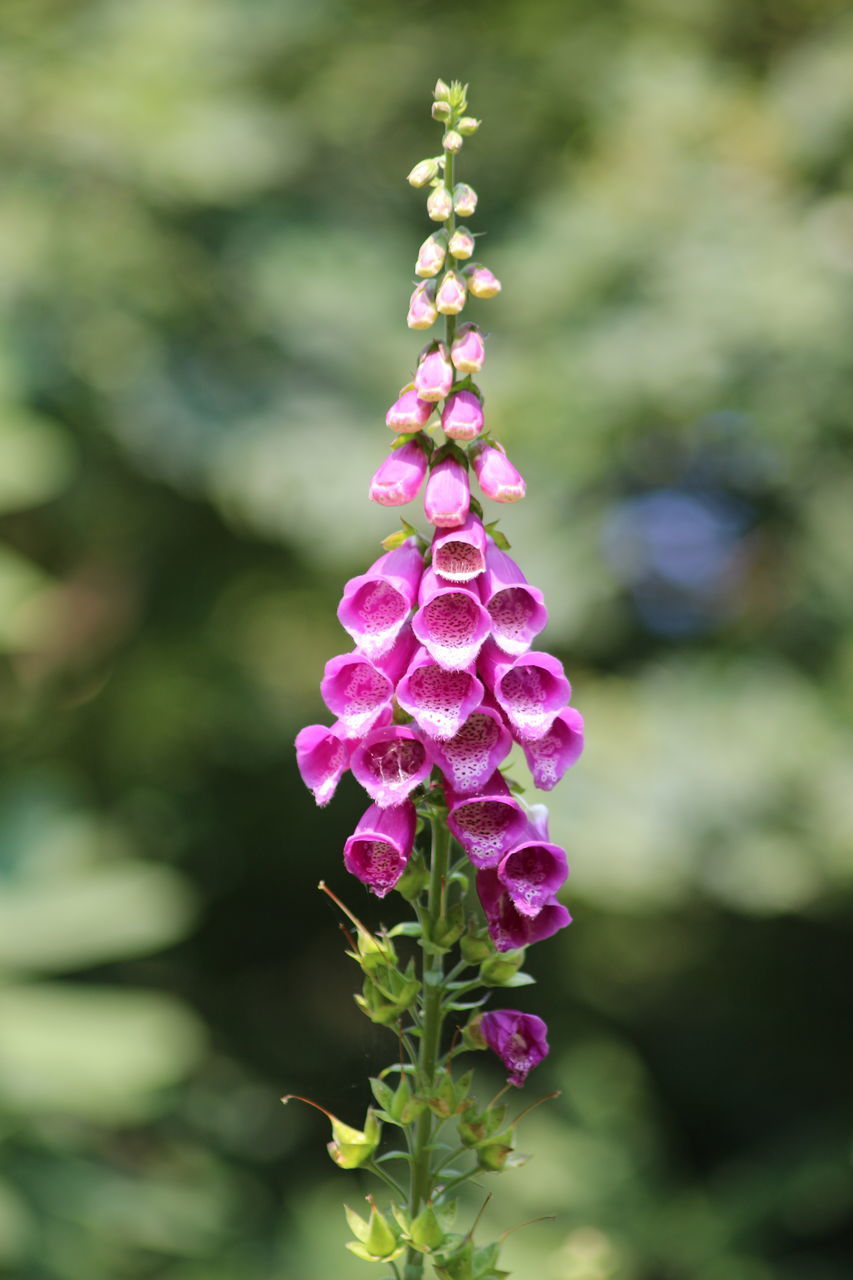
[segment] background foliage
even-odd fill
[[[403,323],[415,250],[428,224],[403,176],[438,136],[426,112],[436,76],[464,78],[484,128],[463,154],[463,173],[480,191],[485,258],[503,280],[483,380],[492,424],[528,477],[530,499],[503,520],[516,554],[552,606],[547,643],[566,660],[590,732],[587,755],[553,798],[553,828],[570,851],[573,927],[531,957],[541,981],[526,1002],[551,1024],[553,1052],[535,1084],[564,1094],[524,1124],[534,1157],[488,1208],[496,1225],[551,1211],[558,1220],[514,1235],[507,1256],[518,1274],[553,1280],[838,1280],[853,1271],[849,991],[853,864],[851,404],[853,21],[843,0],[592,0],[394,4],[381,0],[5,0],[0,45],[0,306],[0,736],[0,1274],[19,1280],[274,1280],[367,1274],[342,1248],[341,1199],[359,1192],[325,1157],[319,1117],[277,1104],[284,1090],[309,1093],[352,1122],[364,1115],[365,1079],[392,1051],[350,1002],[354,979],[330,905],[313,889],[321,873],[373,922],[382,914],[343,875],[338,852],[363,803],[353,783],[330,811],[315,812],[295,773],[291,741],[300,725],[323,716],[317,688],[322,662],[345,645],[333,614],[344,577],[362,571],[391,524],[366,502],[367,479],[387,449],[383,415],[420,344]]]

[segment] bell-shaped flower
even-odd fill
[[[461,796],[481,791],[506,757],[511,747],[512,739],[500,715],[494,708],[481,704],[468,717],[452,737],[442,741],[429,740],[426,745],[433,761],[440,769],[455,793]]]
[[[535,787],[541,790],[549,791],[559,782],[569,767],[575,763],[582,753],[584,744],[584,722],[581,713],[572,707],[566,707],[557,714],[548,731],[536,741],[527,741],[522,744]]]
[[[424,497],[424,507],[426,518],[437,528],[457,528],[464,524],[470,509],[470,492],[467,469],[452,456],[447,456],[432,465],[426,485]]]
[[[420,277],[434,277],[441,271],[444,265],[448,249],[448,237],[446,229],[434,233],[425,240],[420,247],[414,273]]]
[[[484,420],[482,404],[479,396],[470,390],[461,390],[448,396],[442,410],[441,421],[444,432],[450,438],[467,442],[476,438],[483,430]]]
[[[410,388],[401,395],[388,410],[386,414],[386,425],[393,431],[404,434],[420,430],[428,421],[434,410],[435,406],[430,400],[420,397],[415,388]]]
[[[459,528],[442,532],[436,531],[432,545],[432,567],[437,575],[450,582],[468,583],[483,573],[486,566],[487,537],[480,518],[470,513],[465,522]]]
[[[343,774],[349,765],[354,743],[345,736],[339,721],[331,727],[316,724],[307,726],[300,731],[295,740],[297,764],[302,780],[312,793],[318,806],[325,806],[332,797]]]
[[[475,247],[475,240],[473,234],[465,227],[457,227],[450,238],[447,248],[450,255],[458,260],[464,260],[471,257]]]
[[[460,217],[469,217],[473,215],[477,206],[477,193],[470,185],[461,182],[455,184],[452,195],[453,199],[453,209]]]
[[[383,808],[375,804],[371,805],[361,818],[354,833],[347,839],[344,849],[345,867],[379,897],[384,897],[396,884],[404,872],[413,848],[416,824],[416,812],[413,804],[407,800],[399,805]]]
[[[420,361],[414,377],[414,386],[418,397],[425,401],[435,402],[444,398],[450,392],[454,378],[454,369],[448,358],[445,345],[438,343],[427,349]]]
[[[430,279],[422,282],[415,289],[410,298],[407,320],[408,327],[415,330],[422,330],[431,327],[437,319],[438,312],[435,305],[436,287],[435,280]]]
[[[531,826],[522,839],[505,854],[497,868],[498,877],[519,913],[530,918],[537,916],[565,882],[568,875],[566,852],[559,846],[542,838]]]
[[[504,856],[523,835],[527,829],[526,818],[518,800],[513,797],[500,771],[496,770],[483,787],[474,794],[459,794],[445,779],[445,791],[448,807],[448,825],[453,835],[462,846],[472,863],[479,869],[496,867]]]
[[[471,667],[463,670],[449,670],[440,666],[422,646],[414,655],[405,674],[398,682],[396,696],[399,706],[414,718],[421,730],[431,739],[450,739],[458,732],[472,711],[481,704],[484,688]]]
[[[446,222],[453,212],[453,199],[451,193],[444,184],[434,187],[427,200],[426,206],[428,215],[431,220],[439,222]]]
[[[480,488],[485,496],[497,502],[510,503],[518,501],[524,497],[526,489],[525,480],[509,460],[503,447],[493,442],[479,441],[471,449],[470,456]]]
[[[387,654],[372,661],[358,651],[332,658],[326,664],[320,692],[327,706],[339,719],[346,737],[360,737],[376,725],[383,713],[390,709],[394,689],[411,656],[413,642],[410,629],[405,627]]]
[[[438,312],[445,315],[455,315],[462,311],[465,305],[467,290],[465,280],[453,270],[446,272],[438,286],[435,303]]]
[[[488,1046],[502,1061],[509,1071],[508,1083],[517,1086],[523,1085],[529,1072],[548,1055],[547,1024],[538,1016],[511,1009],[490,1011],[484,1014],[479,1023],[479,1029]]]
[[[403,545],[379,557],[366,573],[353,578],[346,583],[337,614],[339,620],[362,654],[372,660],[380,659],[392,649],[417,598],[423,571],[423,557],[414,539],[408,539]]]
[[[490,620],[476,592],[463,584],[448,585],[439,579],[433,568],[424,571],[419,593],[419,607],[412,621],[412,628],[417,639],[427,650],[437,663],[449,670],[461,670],[471,665],[489,634]]]
[[[464,269],[464,274],[469,292],[478,299],[489,299],[500,293],[502,287],[500,282],[487,267],[477,263],[467,265]]]
[[[524,575],[516,563],[490,540],[486,550],[485,574],[480,584],[482,600],[491,618],[493,638],[500,649],[512,656],[517,656],[529,650],[532,641],[547,624],[548,616],[542,593],[539,589],[528,584]]]
[[[559,710],[567,703],[571,693],[571,686],[558,659],[545,652],[530,651],[514,659],[510,659],[490,640],[483,648],[478,669],[482,679],[505,715],[515,736],[522,741],[533,741],[544,736],[550,728]]]
[[[548,900],[535,917],[521,915],[500,880],[496,869],[489,868],[478,872],[476,879],[477,892],[486,917],[489,934],[497,951],[502,952],[522,948],[547,938],[571,923],[571,916],[567,909],[553,897]]]
[[[451,347],[451,361],[458,372],[470,374],[478,372],[482,369],[485,358],[485,349],[483,336],[477,325],[470,323],[461,325]]]
[[[380,808],[402,804],[414,789],[430,775],[432,761],[417,733],[411,726],[389,725],[370,730],[352,752],[351,767],[354,776]]]
[[[428,460],[426,451],[416,439],[407,442],[391,452],[376,471],[370,483],[369,496],[372,501],[384,506],[400,506],[412,501],[419,492],[427,472]]]

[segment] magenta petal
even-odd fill
[[[447,397],[441,415],[442,429],[449,438],[466,442],[474,439],[483,431],[484,419],[482,404],[479,397],[469,390],[462,390]]]
[[[437,528],[456,528],[464,524],[470,510],[470,491],[467,471],[455,458],[446,457],[432,467],[425,489],[424,508],[427,519]]]
[[[394,644],[417,597],[423,570],[423,557],[413,540],[409,540],[400,547],[381,556],[367,572],[347,582],[338,610],[338,618],[361,652],[374,661],[389,651]]]
[[[522,743],[535,787],[546,791],[552,789],[582,754],[584,743],[584,722],[581,713],[572,707],[565,707],[555,718],[549,730],[539,739]]]
[[[436,574],[450,582],[469,582],[483,573],[486,567],[487,544],[485,531],[479,517],[469,514],[464,524],[457,529],[440,532],[436,530],[432,546],[432,566]]]
[[[322,807],[331,799],[342,776],[349,764],[353,744],[335,726],[311,725],[302,729],[297,736],[295,744],[298,769],[305,784],[313,793],[316,803]]]
[[[498,877],[519,913],[530,918],[536,917],[564,883],[568,875],[568,866],[565,852],[560,846],[541,840],[532,828],[526,837],[505,854],[498,867]]]
[[[517,656],[527,651],[533,639],[547,624],[548,616],[541,591],[529,585],[521,570],[513,560],[490,541],[486,549],[485,575],[481,583],[481,596],[490,616],[494,641],[503,651],[513,656]]]
[[[413,440],[392,451],[379,467],[370,483],[369,496],[372,501],[384,506],[399,506],[410,502],[417,496],[427,472],[428,462],[425,450]]]
[[[433,403],[419,397],[416,389],[409,389],[402,394],[389,409],[386,414],[386,423],[389,428],[397,432],[404,433],[418,430],[426,425],[434,409]]]
[[[482,368],[485,358],[484,340],[481,332],[475,324],[465,324],[460,327],[451,349],[451,360],[457,370],[463,373],[476,373]]]
[[[361,737],[376,724],[383,712],[389,708],[395,684],[411,655],[413,642],[410,630],[406,628],[397,639],[389,653],[372,662],[358,651],[332,658],[327,662],[321,686],[321,694],[327,706],[339,718],[342,730],[349,737]]]
[[[472,670],[450,671],[438,664],[422,646],[416,653],[407,671],[397,685],[396,697],[400,707],[414,717],[421,729],[431,738],[450,738],[457,733],[471,712],[481,703],[484,688]]]
[[[543,1020],[537,1016],[516,1010],[500,1010],[485,1013],[480,1021],[480,1030],[488,1046],[503,1062],[509,1071],[508,1083],[518,1086],[523,1085],[528,1073],[548,1055],[547,1026]]]
[[[419,364],[414,377],[414,386],[416,394],[424,401],[436,402],[447,396],[453,384],[455,372],[443,344],[439,344],[424,355]]]
[[[523,499],[526,489],[524,479],[507,457],[504,449],[495,443],[480,441],[471,448],[470,455],[479,485],[484,495],[497,502],[510,503]]]
[[[455,792],[464,795],[481,790],[508,754],[512,740],[499,713],[492,707],[481,706],[471,713],[454,735],[445,741],[429,741],[426,745],[434,762],[440,769]]]
[[[416,823],[416,813],[411,801],[393,807],[381,808],[375,804],[371,805],[360,820],[354,833],[347,839],[344,849],[344,861],[347,869],[364,883],[379,897],[384,897],[395,885],[405,869],[413,847]]]
[[[371,730],[355,748],[352,755],[351,766],[353,774],[377,805],[383,808],[402,804],[410,794],[431,772],[432,761],[417,733],[411,727],[389,725]]]
[[[511,794],[502,774],[497,769],[483,788],[473,795],[461,795],[445,780],[445,790],[448,806],[448,826],[475,866],[481,868],[496,866],[504,855],[521,838],[527,827],[524,814],[518,802]]]
[[[517,909],[498,878],[497,871],[493,869],[478,870],[476,881],[477,890],[487,921],[489,933],[497,950],[501,952],[524,947],[545,939],[571,923],[571,916],[567,909],[554,898],[550,898],[534,918],[523,916]]]
[[[571,693],[571,686],[558,659],[547,653],[531,651],[509,661],[491,640],[482,650],[479,669],[481,676],[505,714],[515,735],[522,741],[534,741],[544,736],[551,727],[558,712],[567,702]]]
[[[413,619],[412,626],[415,636],[439,664],[449,670],[461,670],[471,665],[489,634],[490,626],[489,616],[474,591],[461,584],[450,586],[443,585],[432,568],[424,572],[419,595],[420,606]]]

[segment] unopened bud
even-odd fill
[[[502,285],[489,269],[481,264],[477,263],[465,266],[464,273],[469,290],[474,297],[481,299],[491,298],[500,293]]]
[[[453,199],[447,187],[442,184],[433,189],[427,200],[427,213],[431,220],[441,222],[447,221],[453,211]]]
[[[447,271],[442,279],[437,290],[435,304],[438,311],[445,315],[454,315],[459,313],[464,307],[466,299],[466,286],[464,281],[455,271]]]
[[[433,93],[434,98],[438,101],[449,103],[451,95],[451,87],[439,77],[436,83]]]
[[[407,317],[407,324],[410,329],[420,330],[430,328],[437,318],[437,310],[435,305],[436,285],[434,280],[429,279],[418,285],[411,295]]]
[[[458,121],[457,128],[460,134],[464,137],[473,135],[480,127],[481,121],[471,117],[465,116]]]
[[[451,255],[457,259],[467,259],[472,256],[475,246],[474,235],[465,227],[458,227],[450,238],[448,249]]]
[[[462,149],[463,143],[463,137],[457,130],[450,130],[445,134],[443,142],[444,149],[451,153],[457,153]]]
[[[434,277],[440,272],[444,265],[448,247],[448,238],[445,229],[431,234],[423,243],[420,248],[415,268],[416,275],[423,277]]]
[[[457,183],[453,189],[453,207],[456,213],[463,217],[472,216],[476,210],[478,197],[476,191],[469,185],[465,183]]]
[[[451,349],[451,360],[454,366],[459,372],[468,374],[479,372],[483,365],[485,358],[485,352],[483,335],[477,326],[473,324],[467,324],[460,327]]]
[[[472,441],[483,431],[484,419],[481,401],[477,395],[468,390],[462,390],[449,396],[445,402],[442,412],[442,427],[447,437],[461,441]]]
[[[407,176],[407,180],[413,187],[420,188],[426,185],[438,176],[438,159],[434,157],[425,159],[416,164]]]
[[[415,389],[418,397],[425,401],[438,401],[444,399],[450,391],[454,378],[454,370],[447,356],[446,349],[442,343],[428,350],[419,364],[414,379]]]
[[[449,120],[451,116],[451,109],[448,103],[444,101],[437,101],[432,104],[431,112],[432,118],[438,121],[445,122]]]

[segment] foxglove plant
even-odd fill
[[[548,622],[544,599],[506,552],[509,544],[469,491],[472,470],[485,497],[504,504],[524,497],[524,480],[488,432],[482,392],[472,379],[485,363],[485,337],[477,323],[456,319],[472,300],[494,298],[502,287],[488,267],[473,262],[474,234],[457,220],[474,215],[477,193],[456,178],[459,151],[480,123],[467,115],[466,86],[437,82],[431,115],[445,126],[441,155],[418,162],[407,178],[414,188],[428,187],[427,214],[440,225],[420,246],[407,322],[414,330],[428,330],[444,316],[444,335],[428,342],[385,420],[395,439],[370,484],[369,497],[383,507],[410,503],[424,486],[424,513],[433,530],[427,539],[407,523],[383,542],[385,552],[365,572],[346,583],[337,616],[355,648],[327,661],[320,691],[335,723],[305,727],[296,738],[297,766],[319,805],[327,804],[348,768],[371,801],[343,849],[344,868],[381,899],[395,889],[416,917],[373,933],[320,881],[354,926],[350,953],[364,977],[357,1003],[370,1020],[391,1030],[397,1042],[395,1061],[370,1082],[375,1100],[360,1131],[331,1116],[330,1156],[341,1168],[367,1170],[384,1184],[390,1203],[384,1208],[369,1194],[367,1217],[346,1208],[353,1254],[388,1267],[396,1280],[421,1280],[427,1257],[438,1280],[500,1280],[499,1243],[475,1244],[473,1226],[454,1231],[455,1193],[470,1178],[521,1164],[503,1096],[548,1054],[547,1027],[537,1015],[507,1008],[482,1011],[495,992],[534,981],[521,970],[526,948],[571,923],[558,894],[569,873],[565,851],[550,839],[545,806],[527,804],[504,764],[514,740],[523,749],[535,786],[549,791],[577,759],[583,747],[583,719],[568,703],[571,689],[559,660],[530,646]],[[484,1107],[472,1093],[473,1073],[456,1066],[464,1052],[492,1049],[507,1069],[507,1086]],[[383,1146],[389,1129],[400,1141]],[[428,852],[417,840],[430,831]],[[412,954],[399,958],[400,939]]]

